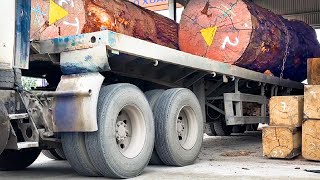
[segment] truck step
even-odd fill
[[[31,148],[39,147],[39,143],[37,142],[21,142],[17,143],[18,150],[22,149]]]
[[[20,114],[9,114],[9,118],[12,120],[21,119],[25,119],[29,118],[29,115],[26,113],[22,113]]]

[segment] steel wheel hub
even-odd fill
[[[116,133],[116,137],[118,141],[124,141],[126,137],[127,139],[129,132],[127,128],[127,125],[122,121],[118,121],[117,124]]]
[[[179,141],[181,136],[181,139],[184,132],[184,126],[185,126],[183,122],[182,121],[182,117],[180,120],[178,117],[177,124],[177,130],[179,138]]]
[[[184,143],[185,139],[186,140],[188,133],[188,129],[186,128],[188,125],[188,120],[186,115],[184,111],[182,109],[182,112],[181,110],[177,119],[177,130],[178,138],[180,143]]]
[[[197,140],[198,134],[199,133],[197,129],[198,129],[197,119],[195,113],[191,107],[187,106],[183,107],[182,107],[177,117],[176,124],[176,129],[178,140],[180,144],[183,148],[187,150],[192,149],[192,148],[195,144]]]
[[[120,152],[124,152],[126,150],[130,143],[131,139],[131,124],[130,119],[127,113],[123,110],[121,110],[117,118],[116,127],[116,139]]]
[[[140,110],[137,107],[128,105],[128,106],[123,107],[121,111],[118,114],[115,126],[115,140],[117,144],[118,149],[125,157],[130,158],[136,157],[140,153],[143,148],[146,136],[146,130],[145,123],[143,115]]]

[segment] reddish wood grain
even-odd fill
[[[107,29],[124,34],[172,48],[178,49],[178,24],[174,21],[143,8],[125,0],[56,0],[55,2],[68,11],[69,15],[51,26],[48,26],[49,2],[46,0],[32,0],[32,19],[31,38],[32,40],[37,39],[39,40],[48,39],[61,36],[75,35],[81,33],[85,33],[94,32]]]
[[[280,76],[282,64],[287,50],[287,56],[283,72],[284,74],[283,78],[299,81],[305,80],[307,76],[307,59],[313,57],[319,56],[320,45],[317,40],[315,31],[305,23],[298,21],[290,21],[265,9],[245,0],[191,0],[183,13],[180,24],[179,35],[179,48],[183,51],[202,56],[207,57],[214,60],[232,64],[259,72],[267,72],[276,76]],[[212,45],[208,45],[203,38],[200,31],[209,27],[217,27],[217,31],[214,37]]]

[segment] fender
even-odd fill
[[[65,75],[61,77],[61,80],[55,92],[51,94],[54,98],[53,99],[52,109],[53,123],[53,128],[54,132],[93,132],[98,130],[97,121],[97,106],[99,94],[104,78],[100,73],[85,73],[82,74]]]

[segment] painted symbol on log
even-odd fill
[[[222,4],[219,5],[221,6],[209,6],[209,8],[215,9],[221,12],[222,14],[216,17],[216,22],[219,22],[224,21],[225,18],[233,19],[236,15],[237,14],[233,11],[236,6],[237,5],[239,0],[237,0],[237,1],[233,3],[229,3],[228,5]]]
[[[283,109],[283,111],[286,111],[287,105],[285,102],[281,102],[281,106]]]
[[[65,17],[69,14],[67,11],[57,4],[52,0],[50,0],[49,17],[49,25],[51,25]]]
[[[80,27],[80,23],[78,18],[76,16],[75,21],[74,23],[67,22],[69,21],[64,21],[63,24],[76,27],[77,29],[76,30],[76,34],[79,34]]]
[[[64,3],[68,5],[70,4],[72,8],[73,7],[74,9],[74,1],[72,0],[60,0],[59,3],[60,6],[63,6]]]
[[[278,155],[278,154],[277,150],[274,150],[271,154],[272,157],[277,157]]]
[[[232,17],[237,15],[232,11],[232,10],[236,3],[234,4],[233,4],[229,7],[231,8],[229,8],[223,4],[221,4],[222,7],[226,9],[226,12],[225,10],[223,15],[225,16],[229,16],[227,17],[234,18]],[[234,16],[231,16],[232,15]]]
[[[313,98],[317,98],[317,92],[313,91],[311,91],[310,94],[311,94]]]
[[[239,39],[237,36],[234,41],[235,42],[231,42],[230,38],[228,35],[224,40],[221,47],[223,49],[225,49],[227,44],[231,45],[232,46],[237,46],[239,43]]]
[[[85,18],[85,8],[83,0],[31,0],[32,14],[30,33],[32,40],[38,40],[51,39],[55,37],[75,35],[81,33],[84,25],[86,23]]]
[[[212,27],[211,27],[203,29],[200,30],[201,34],[203,37],[203,38],[209,47],[210,46],[211,46],[213,42],[215,34],[216,34],[218,27],[216,26]]]
[[[63,24],[67,26],[72,26],[76,28],[76,34],[79,34],[80,32],[80,22],[78,17],[74,17],[74,22],[67,21],[63,21]],[[71,6],[72,9],[73,7],[74,9],[75,5],[73,0],[60,0],[59,3],[60,6],[63,6],[65,3],[67,6]]]
[[[284,155],[284,154],[283,150],[279,150],[281,157],[285,156]]]
[[[41,21],[42,21],[41,19],[45,16],[47,16],[47,14],[46,14],[42,11],[40,6],[37,0],[36,5],[36,6],[31,8],[32,14],[33,12],[35,16],[35,20],[34,23],[35,23],[40,26],[41,26]]]
[[[308,148],[309,148],[310,151],[314,151],[318,149],[316,144],[314,143],[310,143]]]

